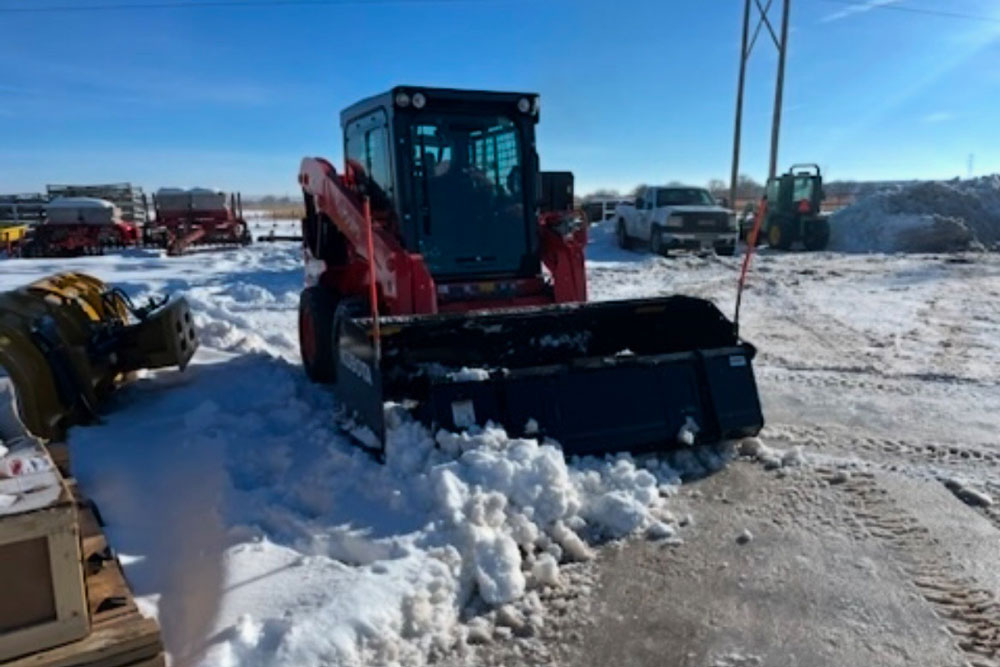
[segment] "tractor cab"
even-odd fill
[[[807,215],[819,213],[824,196],[822,185],[822,177],[818,165],[794,165],[789,171],[774,180],[768,190],[768,208]]]
[[[402,86],[352,105],[341,113],[347,178],[371,201],[373,219],[391,229],[405,250],[421,255],[435,281],[534,276],[540,271],[536,203],[538,172],[534,127],[538,120],[538,96],[534,94],[452,90]]]
[[[771,180],[766,191],[767,213],[763,231],[770,247],[786,250],[799,241],[808,250],[819,250],[826,247],[829,237],[829,225],[826,217],[821,214],[821,207],[824,196],[821,171],[817,164],[795,164],[785,173]]]

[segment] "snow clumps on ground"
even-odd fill
[[[501,427],[492,426],[463,433],[439,432],[434,439],[421,425],[401,419],[390,432],[387,443],[387,465],[390,469],[423,481],[420,495],[429,495],[434,531],[459,552],[464,582],[489,605],[502,605],[521,597],[528,588],[553,584],[559,581],[559,562],[586,560],[593,556],[587,541],[615,538],[646,530],[664,537],[673,533],[660,486],[679,482],[679,474],[664,464],[650,470],[638,467],[630,455],[586,460],[575,466],[568,466],[559,447],[531,439],[509,438]]]
[[[567,563],[591,560],[595,543],[643,532],[651,540],[674,536],[678,524],[666,506],[682,475],[667,462],[651,458],[641,463],[628,455],[581,459],[569,465],[556,444],[508,437],[502,428],[490,425],[460,433],[443,431],[433,434],[397,409],[389,411],[385,464],[364,465],[365,455],[341,453],[336,458],[350,457],[351,465],[339,475],[323,464],[319,470],[324,480],[310,493],[309,478],[302,480],[306,496],[335,494],[334,504],[353,496],[354,502],[389,508],[417,519],[412,530],[395,532],[382,526],[321,537],[321,552],[338,557],[352,583],[322,603],[319,613],[336,606],[335,618],[306,617],[265,641],[245,642],[262,634],[244,630],[268,626],[241,618],[227,632],[243,645],[234,654],[231,640],[222,653],[279,665],[296,664],[312,655],[327,654],[331,664],[419,664],[452,651],[467,652],[494,637],[533,635],[544,623],[544,608],[538,593],[572,585],[562,571]],[[700,455],[721,462],[724,452]],[[337,642],[317,641],[332,633]],[[385,535],[373,540],[365,532]]]
[[[768,446],[758,437],[749,437],[740,441],[738,449],[739,455],[752,459],[760,463],[768,470],[792,467],[799,467],[808,462],[801,446],[797,446],[784,450]]]
[[[847,252],[946,252],[970,249],[980,244],[990,247],[1000,242],[1000,174],[965,181],[923,182],[892,187],[866,197],[832,215],[830,249]]]

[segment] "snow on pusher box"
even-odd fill
[[[63,440],[68,426],[95,420],[101,402],[139,369],[178,366],[183,370],[196,350],[198,342],[188,304],[183,298],[154,300],[137,307],[124,292],[85,274],[63,273],[39,280],[23,287],[0,294],[0,375],[6,374],[13,382],[21,418],[28,430],[38,437],[55,441]]]
[[[571,196],[557,212],[540,205],[540,172],[533,133],[539,114],[538,95],[401,86],[351,106],[341,114],[346,162],[343,175],[322,158],[304,158],[299,175],[306,212],[303,229],[306,284],[300,299],[299,328],[303,365],[311,380],[336,384],[336,395],[363,428],[353,431],[377,449],[385,443],[384,403],[397,402],[432,427],[460,429],[495,421],[512,433],[546,435],[558,440],[567,454],[664,448],[756,434],[764,424],[752,368],[754,348],[739,339],[734,325],[709,301],[681,296],[587,304],[584,252],[587,242],[586,215],[573,212]]]

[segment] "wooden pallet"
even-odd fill
[[[51,469],[0,480],[0,492],[12,494],[18,499],[0,515],[0,570],[4,575],[3,591],[0,595],[0,660],[7,660],[23,654],[74,641],[87,635],[89,623],[84,579],[82,573],[77,502],[59,474]],[[26,449],[35,456],[44,454],[39,450]]]
[[[139,612],[119,562],[110,550],[95,505],[82,497],[72,480],[69,484],[79,508],[81,539],[87,600],[91,622],[91,631],[87,638],[1,664],[5,667],[164,667],[166,663],[158,624],[155,620],[143,617]]]
[[[70,456],[68,444],[64,442],[48,442],[45,445],[47,451],[57,468],[64,478],[69,479],[72,477],[70,466]]]

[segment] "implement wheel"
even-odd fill
[[[299,332],[300,354],[306,374],[312,382],[323,384],[330,384],[335,380],[336,360],[332,347],[334,314],[336,309],[336,298],[330,290],[321,286],[313,286],[305,289],[300,293],[299,314]]]

